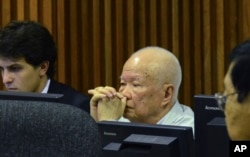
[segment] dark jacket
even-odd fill
[[[80,108],[84,110],[89,113],[90,113],[90,98],[87,96],[77,91],[69,86],[66,85],[51,79],[50,85],[48,91],[48,93],[52,93],[63,94],[64,96],[57,101],[60,103],[62,103],[72,105]]]

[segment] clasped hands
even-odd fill
[[[92,89],[88,90],[88,93],[92,95],[93,95],[90,101],[90,113],[92,117],[93,117],[95,121],[114,120],[118,120],[123,114],[125,109],[126,103],[126,97],[125,97],[120,93],[119,93],[112,87],[106,86],[104,87],[97,87],[94,89]]]

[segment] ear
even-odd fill
[[[164,98],[162,102],[162,106],[169,104],[170,101],[171,103],[173,96],[174,90],[174,86],[171,84],[164,84],[163,88],[164,92]]]
[[[46,75],[47,72],[49,67],[49,61],[43,61],[40,65],[40,76],[42,76]]]

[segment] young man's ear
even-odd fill
[[[40,75],[42,76],[46,75],[47,72],[49,67],[49,61],[43,61],[40,65]]]
[[[169,103],[172,99],[174,91],[174,86],[171,84],[164,84],[164,88],[163,86],[164,90],[165,93],[163,94],[165,94],[164,97],[162,104],[163,105],[165,105]]]

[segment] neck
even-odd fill
[[[39,86],[37,90],[36,91],[40,93],[42,92],[45,87],[48,80],[47,74],[46,76],[45,76],[41,78]]]

